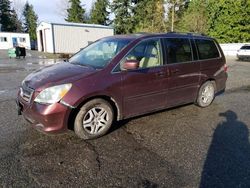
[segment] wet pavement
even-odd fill
[[[37,57],[32,54],[25,59],[8,59],[0,51],[0,178],[0,187],[139,187],[250,187],[250,145],[249,141],[250,117],[250,62],[243,62],[237,61],[233,58],[228,58],[229,78],[225,94],[217,97],[212,105],[207,108],[200,108],[194,105],[188,105],[116,123],[114,130],[106,136],[95,140],[85,141],[77,138],[73,132],[57,135],[44,135],[31,128],[29,124],[24,121],[21,116],[17,116],[14,102],[17,90],[22,80],[29,73],[45,65],[58,62],[57,60],[51,60]]]

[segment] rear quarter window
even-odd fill
[[[212,40],[196,39],[195,40],[198,52],[199,58],[200,60],[211,59],[220,57],[220,54],[216,45],[214,41]]]

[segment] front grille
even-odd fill
[[[30,103],[32,96],[34,92],[34,89],[33,89],[29,87],[25,85],[27,84],[22,84],[22,87],[20,89],[20,95],[25,102]]]

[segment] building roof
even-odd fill
[[[0,33],[4,33],[17,34],[25,34],[29,35],[29,33],[21,32],[12,32],[4,31],[0,31]]]
[[[110,29],[114,29],[113,27],[109,26],[102,25],[96,24],[90,24],[82,23],[66,22],[67,21],[63,22],[53,22],[42,21],[39,25],[43,22],[46,23],[53,25],[57,25],[68,26],[85,27],[98,28]]]

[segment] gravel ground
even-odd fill
[[[250,147],[249,140],[250,118],[250,62],[243,62],[237,61],[233,58],[228,58],[229,77],[225,94],[218,96],[210,107],[202,109],[194,105],[188,105],[116,123],[116,129],[104,137],[90,141],[84,141],[77,138],[73,132],[57,135],[44,135],[31,128],[22,118],[17,116],[14,99],[18,88],[23,78],[32,71],[47,64],[57,62],[52,60],[40,58],[33,52],[28,52],[29,56],[25,59],[7,59],[4,51],[0,52],[0,147],[0,187],[7,187],[143,187],[250,187]]]

